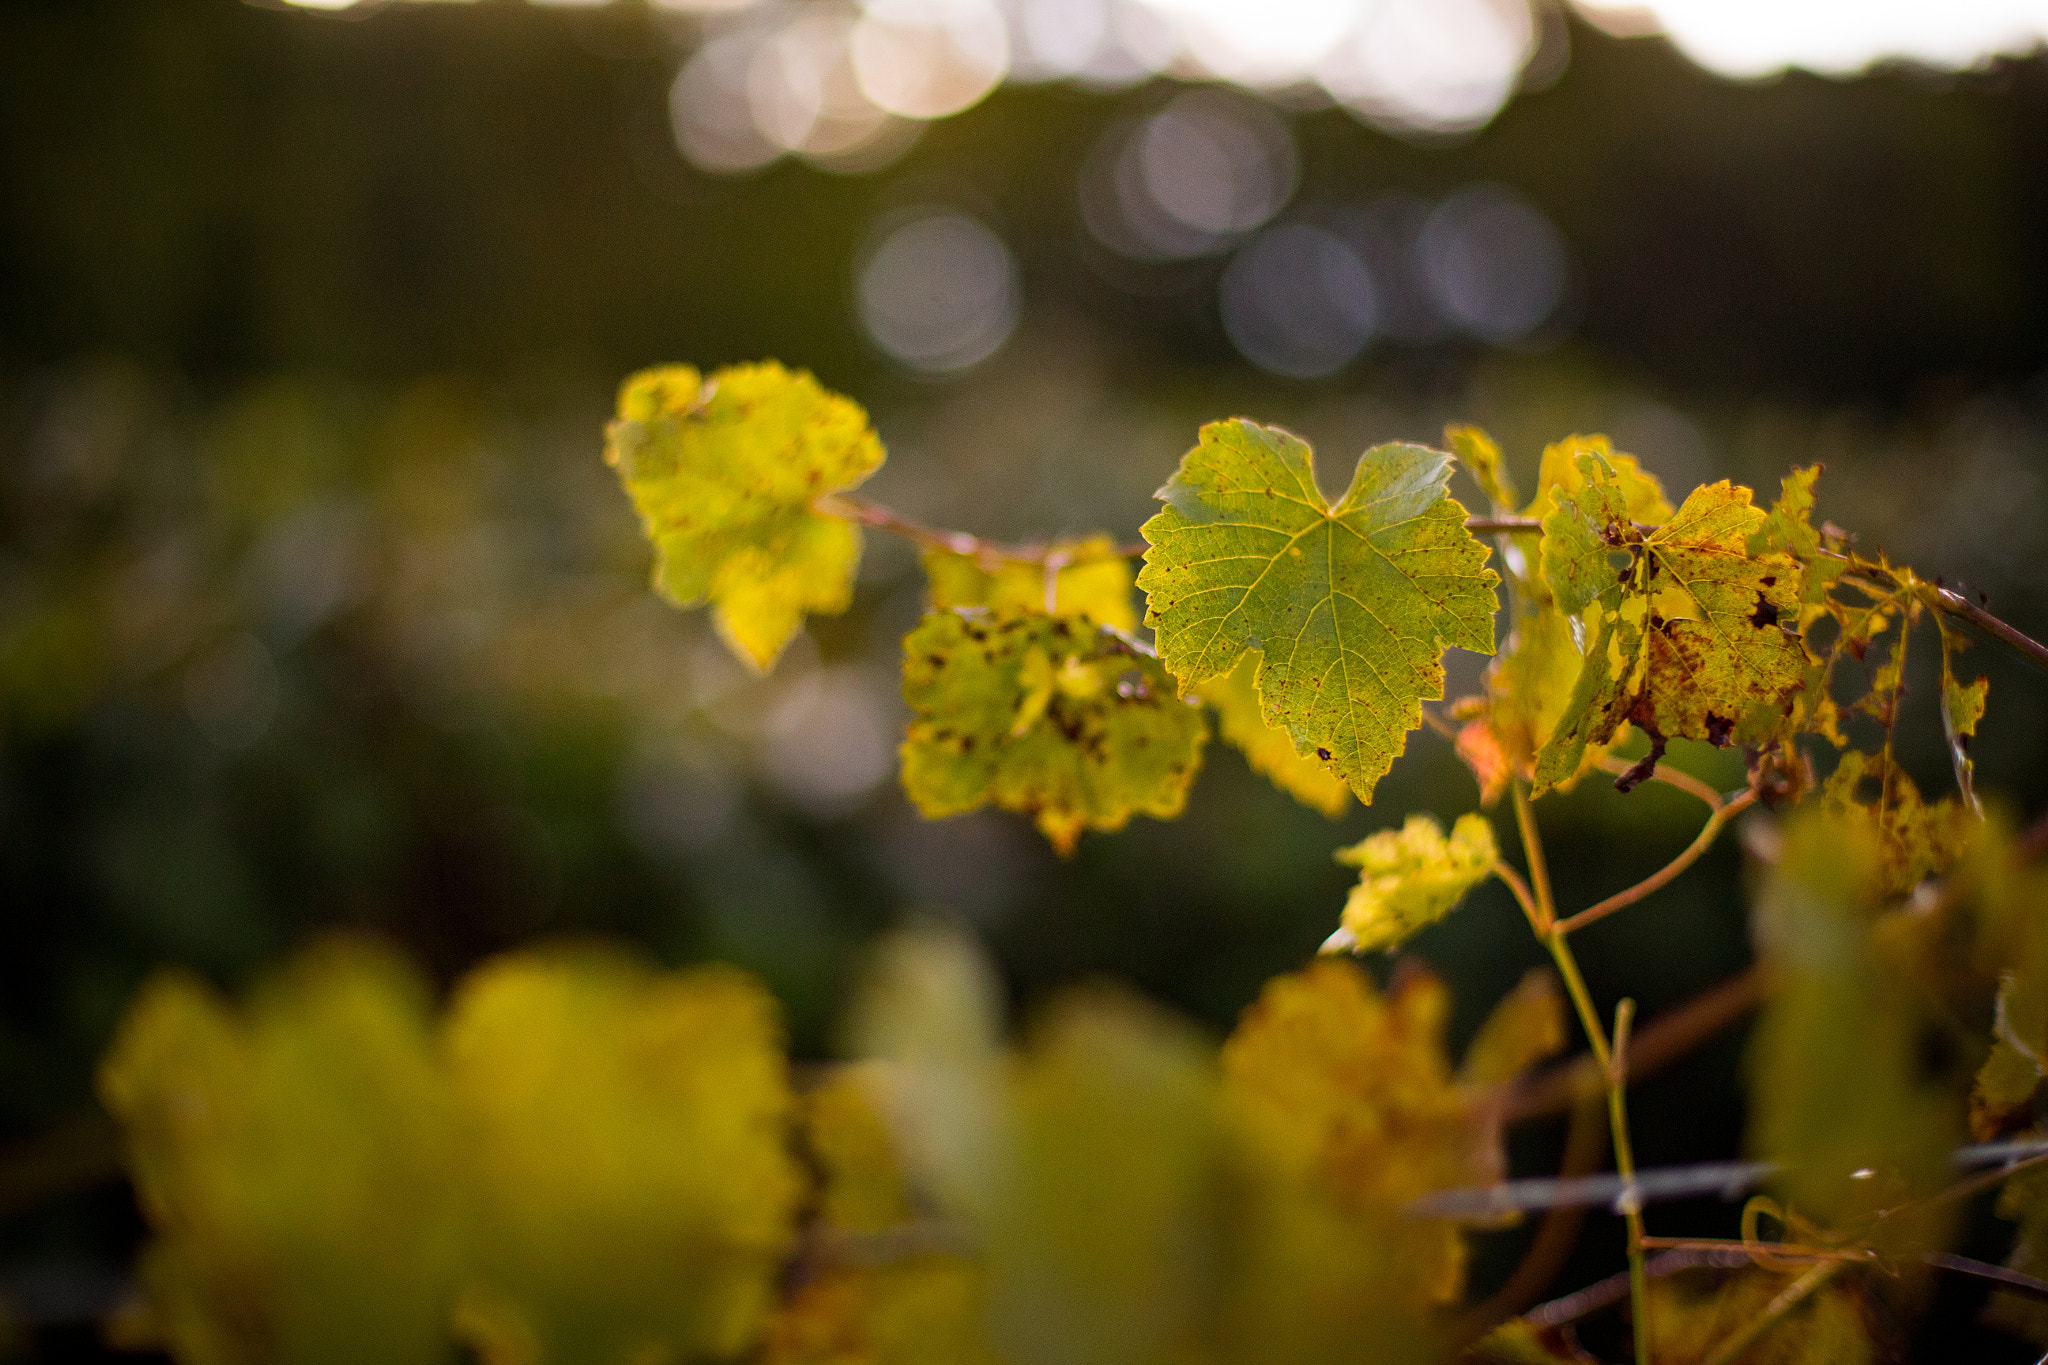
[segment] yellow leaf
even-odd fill
[[[923,560],[934,611],[968,606],[1015,607],[1061,616],[1084,616],[1095,622],[1130,634],[1139,624],[1132,599],[1133,571],[1129,560],[1115,553],[1115,544],[1108,536],[1054,542],[1046,551],[1050,560],[1061,565],[1053,575],[1054,599],[1047,603],[1045,566],[1035,563],[1009,561],[987,570],[971,556],[940,550],[926,550]]]
[[[496,1365],[501,1342],[536,1347],[549,1365],[619,1365],[657,1355],[735,1355],[756,1339],[775,1297],[777,1276],[790,1245],[802,1181],[784,1136],[793,1114],[774,1003],[752,979],[724,967],[671,975],[598,951],[561,951],[500,958],[467,977],[450,1007],[444,1041],[462,1128],[461,1172],[475,1211],[475,1279],[466,1298],[473,1340]]]
[[[905,639],[904,698],[914,714],[901,753],[905,791],[924,815],[937,818],[989,804],[1031,815],[1062,855],[1071,852],[1083,829],[1114,831],[1138,813],[1166,819],[1180,814],[1209,731],[1203,710],[1181,700],[1159,664],[1081,618],[1050,617],[1014,607],[972,612],[934,612]]]
[[[1410,815],[1400,831],[1384,830],[1336,853],[1337,861],[1360,868],[1359,882],[1349,893],[1341,925],[1351,940],[1344,945],[1358,952],[1392,946],[1450,913],[1469,890],[1489,877],[1498,858],[1492,827],[1485,817],[1470,812],[1458,819],[1448,840],[1435,818],[1421,814]]]
[[[1209,424],[1159,497],[1167,506],[1141,528],[1150,546],[1140,580],[1162,661],[1186,693],[1234,669],[1249,650],[1263,652],[1256,680],[1265,721],[1288,731],[1299,754],[1316,753],[1366,802],[1421,718],[1420,701],[1443,696],[1442,652],[1450,645],[1491,654],[1498,576],[1484,566],[1488,550],[1465,529],[1465,509],[1446,494],[1450,457],[1415,445],[1386,444],[1364,452],[1345,495],[1333,506],[1318,491],[1309,447],[1291,434],[1239,419]]]
[[[1518,505],[1518,498],[1511,475],[1498,446],[1488,434],[1476,426],[1448,425],[1444,433],[1447,445],[1473,476],[1498,513],[1508,513]]]
[[[720,369],[706,380],[687,365],[648,370],[629,378],[620,392],[617,418],[607,430],[606,460],[617,468],[657,552],[654,586],[681,607],[711,603],[716,625],[735,653],[753,669],[769,669],[808,614],[840,613],[848,606],[861,548],[860,530],[848,521],[816,511],[818,498],[859,485],[883,463],[883,451],[859,406],[820,387],[809,374],[769,362]]]
[[[1875,840],[1879,855],[1878,895],[1889,899],[1908,893],[1922,881],[1946,870],[1961,854],[1978,822],[1963,806],[1947,796],[1931,804],[1924,801],[1910,776],[1882,756],[1851,750],[1843,754],[1834,773],[1822,784],[1818,799],[1827,810],[1866,829]]]
[[[1493,1086],[1509,1082],[1537,1063],[1561,1051],[1567,1043],[1565,1001],[1551,972],[1537,967],[1527,972],[1517,987],[1499,1002],[1467,1049],[1459,1075],[1460,1082],[1472,1086]]]
[[[1268,777],[1274,785],[1331,818],[1341,815],[1351,802],[1350,788],[1321,759],[1298,754],[1286,731],[1269,726],[1261,715],[1259,696],[1253,680],[1259,666],[1259,654],[1251,651],[1227,676],[1202,683],[1197,695],[1216,708],[1221,736],[1241,750],[1252,769]]]
[[[174,1356],[190,1365],[292,1365],[350,1361],[439,1362],[449,1355],[446,1315],[460,1266],[460,1214],[448,1178],[456,1157],[447,1096],[433,1055],[424,986],[396,957],[364,943],[333,942],[306,954],[261,985],[246,1011],[236,1011],[195,979],[174,971],[154,977],[133,1002],[99,1071],[101,1101],[121,1127],[130,1171],[153,1236],[141,1273],[158,1330]]]
[[[994,1365],[982,1336],[984,1281],[979,1269],[956,1257],[918,1256],[885,1267],[836,1267],[797,1289],[771,1320],[761,1360],[770,1365]]]
[[[1540,462],[1537,494],[1523,514],[1542,522],[1563,501],[1577,496],[1587,486],[1580,456],[1591,455],[1604,462],[1613,472],[1613,481],[1621,495],[1623,513],[1629,521],[1654,526],[1670,519],[1673,511],[1656,476],[1643,469],[1634,455],[1616,452],[1605,435],[1573,435],[1546,447]]]
[[[1574,643],[1571,624],[1562,612],[1549,603],[1547,591],[1542,602],[1518,602],[1514,624],[1501,657],[1488,667],[1487,678],[1489,722],[1513,773],[1526,781],[1533,777],[1537,758],[1568,708],[1582,667],[1581,653]],[[1566,788],[1603,756],[1611,744],[1588,744],[1577,772],[1550,785]]]
[[[1390,1218],[1406,1242],[1402,1275],[1416,1297],[1432,1303],[1454,1302],[1462,1292],[1466,1251],[1460,1232],[1451,1224],[1405,1217],[1406,1205],[1431,1190],[1498,1180],[1503,1166],[1498,1143],[1469,1090],[1455,1083],[1445,1057],[1442,1036],[1449,1003],[1441,984],[1423,972],[1411,975],[1382,997],[1363,972],[1346,960],[1322,959],[1303,971],[1270,981],[1223,1048],[1224,1095],[1233,1120],[1276,1168],[1320,1187],[1340,1207],[1361,1216]]]
[[[1753,712],[1776,713],[1807,681],[1808,656],[1800,638],[1785,627],[1798,621],[1799,564],[1785,553],[1750,554],[1748,545],[1765,514],[1752,506],[1750,490],[1722,482],[1695,490],[1671,520],[1644,533],[1635,523],[1618,471],[1593,454],[1578,456],[1582,487],[1545,517],[1542,555],[1545,576],[1558,608],[1573,618],[1585,613],[1588,642],[1570,702],[1538,757],[1534,783],[1539,792],[1579,773],[1589,746],[1610,742],[1623,722],[1633,722],[1652,738],[1651,764],[1667,739],[1685,737],[1726,746]]]
[[[1650,1315],[1656,1365],[1703,1365],[1721,1344],[1750,1328],[1777,1296],[1792,1285],[1796,1276],[1746,1268],[1708,1287],[1676,1276],[1658,1278],[1650,1284]],[[1879,1358],[1856,1291],[1841,1278],[1806,1297],[1765,1330],[1738,1358],[1746,1365],[1871,1365]]]
[[[1458,732],[1455,741],[1456,753],[1472,772],[1479,786],[1479,795],[1482,808],[1490,809],[1506,791],[1512,772],[1507,754],[1492,724],[1485,720],[1468,721]]]

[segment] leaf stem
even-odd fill
[[[1713,811],[1718,811],[1724,803],[1722,795],[1708,784],[1680,770],[1659,762],[1653,769],[1649,778],[1692,796],[1706,804]],[[1618,775],[1630,772],[1635,765],[1606,754],[1598,762],[1598,766],[1607,772]]]
[[[1666,885],[1693,864],[1713,843],[1727,823],[1754,805],[1758,798],[1753,787],[1715,809],[1690,846],[1659,871],[1633,886],[1559,922],[1556,927],[1560,933],[1572,933],[1648,896]]]
[[[1633,1000],[1624,1000],[1616,1015],[1616,1048],[1610,1048],[1608,1037],[1562,926],[1558,923],[1540,838],[1525,784],[1517,779],[1512,788],[1516,817],[1541,927],[1537,933],[1555,963],[1601,1073],[1607,1094],[1610,1135],[1614,1146],[1617,1173],[1631,1190],[1635,1179],[1635,1168],[1624,1100],[1627,1034],[1634,1015]],[[1623,1208],[1627,1225],[1631,1307],[1636,1365],[1650,1365],[1650,1325],[1642,1244],[1643,1226],[1639,1201],[1629,1198]]]

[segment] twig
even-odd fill
[[[1725,802],[1722,795],[1708,784],[1682,771],[1659,762],[1649,775],[1649,780],[1660,782],[1701,800],[1713,811],[1719,811]],[[1598,766],[1604,771],[1618,775],[1628,773],[1634,765],[1611,755],[1603,755],[1598,761]]]
[[[1714,810],[1691,845],[1663,868],[1637,884],[1559,922],[1556,927],[1560,933],[1572,933],[1640,900],[1666,885],[1691,865],[1710,847],[1726,824],[1754,804],[1758,798],[1753,787]]]

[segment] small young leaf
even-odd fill
[[[1337,860],[1362,870],[1344,908],[1342,925],[1353,951],[1369,951],[1394,945],[1449,914],[1470,890],[1491,875],[1498,856],[1491,824],[1481,815],[1470,813],[1459,817],[1448,840],[1433,816],[1411,814],[1400,831],[1384,830],[1336,853]]]
[[[970,811],[988,803],[1029,814],[1062,854],[1071,852],[1083,830],[1114,831],[1134,813],[1169,819],[1181,812],[1209,730],[1203,710],[1178,698],[1172,681],[1156,662],[1081,618],[1051,617],[1013,607],[979,612],[934,612],[905,639],[904,697],[914,714],[902,750],[903,786],[923,814],[933,818]]]
[[[1317,488],[1309,447],[1284,431],[1237,420],[1210,424],[1159,497],[1168,505],[1141,529],[1150,546],[1140,580],[1163,662],[1186,692],[1233,669],[1248,650],[1264,651],[1256,682],[1267,722],[1287,729],[1300,753],[1324,756],[1364,802],[1421,719],[1420,701],[1443,696],[1442,651],[1451,645],[1491,654],[1497,575],[1484,567],[1487,549],[1464,528],[1465,510],[1445,493],[1450,457],[1418,446],[1383,444],[1362,455],[1347,493],[1332,507]]]
[[[1459,1075],[1460,1082],[1472,1086],[1493,1086],[1509,1082],[1534,1065],[1561,1051],[1567,1043],[1565,1001],[1554,976],[1545,968],[1533,968],[1495,1008],[1468,1047]]]
[[[1129,560],[1115,553],[1114,542],[1107,535],[1054,543],[1046,551],[1060,566],[1053,572],[1053,601],[1046,601],[1046,568],[1039,563],[1007,561],[989,571],[971,556],[940,550],[926,550],[923,559],[934,611],[968,606],[1017,607],[1059,616],[1080,616],[1129,634],[1139,623],[1132,599],[1133,571]]]
[[[1801,629],[1824,612],[1822,605],[1830,584],[1849,566],[1842,557],[1824,555],[1820,532],[1810,524],[1815,501],[1814,488],[1823,466],[1815,465],[1795,470],[1781,479],[1781,492],[1765,519],[1749,537],[1748,550],[1754,558],[1778,553],[1789,554],[1803,568],[1800,577]]]
[[[1446,442],[1452,452],[1466,467],[1498,513],[1507,513],[1519,505],[1519,499],[1509,470],[1498,446],[1488,434],[1474,425],[1448,425],[1444,433]]]
[[[1254,680],[1261,656],[1252,651],[1226,676],[1203,683],[1197,694],[1215,708],[1222,737],[1241,750],[1252,769],[1268,777],[1274,785],[1333,819],[1342,814],[1352,801],[1350,789],[1320,758],[1298,754],[1288,733],[1268,725],[1261,714],[1259,696]]]
[[[1539,791],[1578,774],[1588,746],[1608,742],[1626,720],[1652,736],[1654,757],[1668,738],[1694,738],[1726,746],[1752,711],[1780,708],[1806,682],[1808,658],[1801,640],[1779,623],[1797,621],[1799,565],[1787,554],[1749,555],[1748,538],[1765,516],[1751,505],[1749,490],[1723,482],[1694,490],[1671,520],[1644,533],[1631,521],[1615,470],[1594,454],[1578,457],[1583,486],[1544,519],[1544,573],[1561,610],[1590,617],[1584,662],[1568,708],[1537,760],[1535,779]]]
[[[618,470],[658,554],[653,580],[658,591],[682,608],[711,602],[718,631],[739,658],[757,671],[770,668],[809,614],[834,614],[847,608],[861,549],[861,531],[850,522],[814,510],[819,497],[859,485],[883,463],[883,449],[857,404],[824,390],[809,374],[770,362],[724,368],[705,380],[690,366],[670,366],[629,377],[620,393],[617,418],[607,429],[606,460]]]

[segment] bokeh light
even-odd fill
[[[857,270],[856,297],[859,317],[870,338],[885,352],[915,370],[936,374],[963,370],[988,357],[1006,341],[1018,322],[1021,301],[1017,265],[1006,243],[990,229],[973,218],[949,210],[913,211],[885,226]]]
[[[1294,378],[1317,378],[1334,372],[1355,358],[1373,336],[1378,311],[1374,280],[1355,251],[1334,233],[1306,223],[1285,223],[1261,232],[1240,250],[1223,273],[1220,290],[1223,325],[1232,342],[1245,357],[1268,372]]]
[[[1122,255],[1141,260],[1183,259],[1216,253],[1269,220],[1286,205],[1298,182],[1298,157],[1287,125],[1265,104],[1223,91],[1199,90],[1184,93],[1142,122],[1113,126],[1098,142],[1082,173],[1081,203],[1084,220],[1097,238]]]
[[[1478,339],[1498,345],[1516,344],[1536,334],[1558,309],[1570,281],[1568,248],[1557,230],[1541,212],[1506,187],[1488,184],[1469,187],[1441,202],[1423,224],[1417,245],[1430,293],[1445,317]]]

